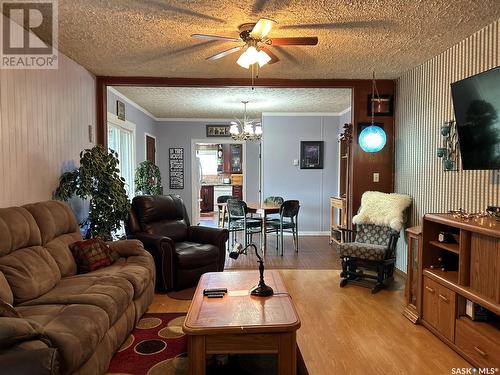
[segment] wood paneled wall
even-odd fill
[[[78,64],[60,53],[59,58],[59,68],[55,70],[0,70],[0,207],[3,207],[50,199],[58,183],[58,179],[62,171],[78,161],[80,151],[89,146],[88,125],[94,126],[96,117],[95,106],[95,77]]]
[[[405,74],[397,80],[395,161],[395,192],[410,194],[413,198],[412,224],[419,224],[424,213],[433,212],[445,212],[451,209],[463,208],[473,212],[483,211],[488,204],[500,205],[500,185],[494,181],[494,171],[473,171],[443,172],[441,161],[436,155],[436,149],[441,142],[440,129],[444,121],[454,118],[450,87],[451,83],[500,65],[500,19],[481,30],[429,61]],[[406,270],[406,241],[399,241],[397,263],[399,269]]]

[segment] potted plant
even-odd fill
[[[136,169],[135,178],[135,186],[136,194],[147,195],[163,195],[163,188],[161,184],[161,174],[159,168],[155,164],[147,160],[140,163]]]
[[[75,195],[83,199],[90,199],[88,222],[89,227],[85,237],[100,237],[105,240],[111,240],[113,232],[121,228],[121,221],[125,220],[128,214],[130,203],[125,188],[124,178],[120,177],[118,167],[119,163],[118,156],[116,152],[97,145],[90,149],[83,150],[80,154],[80,167],[72,171],[64,173],[60,178],[59,185],[54,194],[55,198],[66,201]]]

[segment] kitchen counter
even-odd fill
[[[241,184],[232,184],[234,183],[229,184],[225,184],[219,183],[221,184],[211,183],[202,183],[201,186],[229,186],[227,187],[232,186],[241,186]]]

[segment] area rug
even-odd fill
[[[173,299],[180,300],[192,300],[194,296],[195,290],[196,292],[196,287],[191,287],[193,288],[189,288],[177,291],[171,291],[167,292],[167,296]]]
[[[108,370],[108,374],[115,374],[152,375],[187,374],[187,339],[182,330],[182,325],[185,317],[185,313],[146,313],[138,323],[134,330],[111,360]]]

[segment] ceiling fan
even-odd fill
[[[268,48],[274,46],[297,46],[318,45],[318,37],[295,37],[273,38],[268,37],[276,21],[266,18],[260,18],[257,23],[246,23],[239,26],[239,38],[202,34],[192,34],[192,38],[202,39],[212,41],[226,41],[230,42],[245,43],[242,45],[236,46],[213,55],[206,58],[206,60],[216,60],[241,50],[245,50],[238,59],[237,63],[244,68],[248,69],[256,63],[261,67],[268,63],[273,64],[281,60]]]

